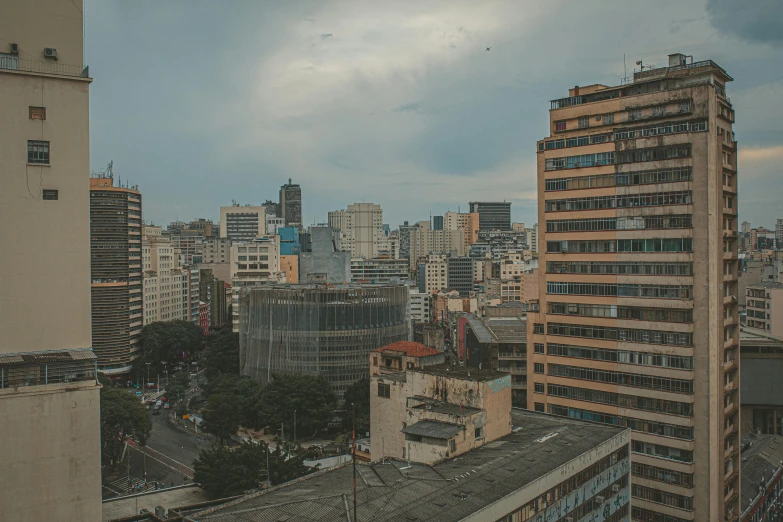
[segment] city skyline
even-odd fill
[[[86,6],[86,62],[97,74],[91,89],[91,167],[98,170],[114,159],[117,174],[134,181],[146,195],[146,218],[160,224],[202,216],[216,218],[219,207],[233,200],[256,205],[273,198],[289,177],[302,186],[305,224],[324,222],[328,211],[364,200],[380,204],[392,225],[466,207],[471,200],[510,200],[513,221],[535,223],[535,143],[545,125],[550,98],[565,95],[564,86],[582,82],[620,84],[625,53],[626,76],[632,74],[636,61],[662,66],[660,56],[685,50],[697,56],[709,56],[738,77],[729,94],[742,119],[735,125],[743,174],[740,183],[740,220],[771,225],[783,209],[773,190],[777,163],[783,158],[778,99],[783,87],[783,72],[768,65],[783,60],[779,4],[758,1],[735,13],[722,2],[678,4],[676,13],[650,4],[593,6],[550,3],[519,8],[517,2],[432,4],[352,9],[350,3],[245,4],[242,9],[226,10],[213,3],[191,10],[176,1],[165,6],[125,5],[112,2]],[[569,38],[551,38],[553,27],[569,27]],[[645,20],[646,32],[623,20]]]

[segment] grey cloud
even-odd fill
[[[733,34],[746,41],[754,43],[766,43],[775,46],[783,45],[783,3],[779,0],[748,0],[744,1],[730,0],[708,0],[706,8],[711,20],[712,25],[718,30]]]
[[[327,34],[322,34],[319,36],[323,39],[327,39],[333,36],[332,33],[325,33]]]
[[[420,103],[416,102],[411,102],[392,109],[393,112],[401,113],[406,112],[410,112],[421,113],[421,107]]]

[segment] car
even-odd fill
[[[163,402],[162,400],[158,400],[155,402],[155,406],[158,407],[162,406]]]
[[[170,405],[167,401],[165,404],[164,402],[163,408],[166,409],[170,409]]]
[[[156,405],[154,406],[152,414],[155,415],[159,415],[160,413],[160,406]]]
[[[164,402],[164,403],[168,401],[167,397],[163,396],[164,397],[160,397],[160,401]]]
[[[137,391],[136,390],[135,395],[140,397],[141,395],[142,397],[142,393],[141,391]]]

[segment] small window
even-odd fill
[[[449,442],[449,447],[451,452],[457,451],[456,450],[456,443],[455,439],[450,439]]]
[[[534,383],[534,392],[537,393],[544,393],[544,384],[542,383]]]
[[[536,412],[543,412],[545,411],[544,404],[542,403],[534,403],[534,408]]]
[[[32,141],[28,141],[28,163],[35,164],[49,164],[49,141]]]
[[[46,107],[39,107],[29,106],[29,118],[32,120],[46,120]]]
[[[483,428],[481,427],[477,427],[476,429],[475,427],[474,435],[476,439],[479,439],[483,437]]]
[[[580,117],[578,120],[578,127],[581,129],[588,128],[590,123],[589,122],[589,117]]]
[[[373,356],[373,366],[378,366],[378,361],[377,356]]]
[[[544,334],[544,324],[542,323],[535,323],[534,326],[534,334]]]
[[[44,189],[42,192],[42,199],[45,200],[58,200],[58,190],[48,189]]]
[[[378,397],[386,398],[390,398],[390,385],[382,383],[378,383]]]
[[[534,353],[539,354],[544,354],[544,345],[540,343],[535,343],[534,346]]]
[[[566,129],[566,121],[557,121],[559,122],[555,122],[555,130],[558,131],[565,131]]]
[[[539,374],[543,374],[544,372],[544,364],[542,363],[534,363],[534,373]]]

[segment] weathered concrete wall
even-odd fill
[[[99,386],[91,381],[67,384],[9,388],[0,390],[0,488],[0,519],[19,522],[48,521],[101,521],[100,415],[99,404]]]

